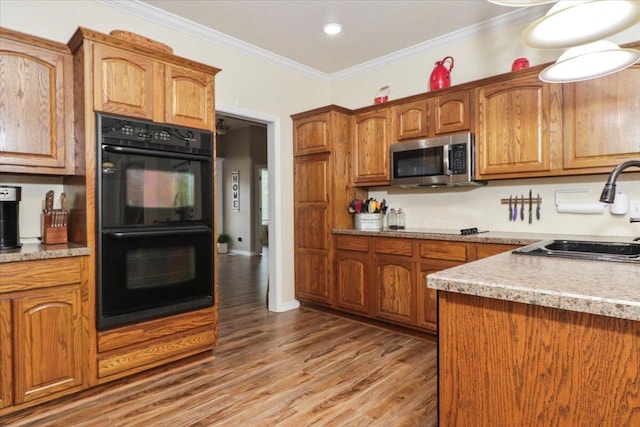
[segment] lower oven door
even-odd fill
[[[214,303],[213,296],[213,242],[211,229],[205,225],[195,227],[154,230],[106,230],[101,235],[101,253],[98,268],[98,329],[103,330],[113,327],[166,316],[210,306]]]

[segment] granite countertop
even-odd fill
[[[427,278],[427,286],[439,290],[466,294],[607,316],[640,321],[640,264],[541,257],[504,253],[431,274]]]
[[[0,263],[14,262],[58,258],[90,255],[91,251],[88,247],[72,243],[53,245],[47,245],[36,243],[28,243],[19,248],[0,251]]]
[[[401,231],[384,229],[380,231],[367,231],[348,229],[335,229],[331,231],[335,234],[386,237],[395,237],[415,239],[456,241],[467,242],[520,245],[525,246],[544,240],[563,238],[578,240],[623,241],[629,241],[632,239],[628,237],[594,236],[586,235],[559,236],[558,234],[528,233],[504,232],[492,231],[469,235],[461,235],[459,229],[429,229],[409,228]]]

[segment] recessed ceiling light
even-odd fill
[[[329,23],[323,26],[323,30],[326,34],[331,35],[335,35],[341,32],[342,31],[342,27],[340,24],[336,23]]]

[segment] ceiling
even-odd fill
[[[546,5],[523,8],[513,8],[495,5],[484,0],[444,0],[384,1],[354,0],[350,1],[290,0],[146,0],[136,2],[137,6],[144,5],[149,13],[182,18],[181,26],[203,27],[221,33],[233,41],[251,45],[262,55],[277,56],[329,76],[395,55],[428,43],[436,43],[457,34],[462,37],[466,34],[472,36],[543,15],[551,6]],[[327,36],[321,29],[327,22],[339,22],[344,29],[338,36]]]

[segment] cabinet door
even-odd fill
[[[489,257],[498,254],[514,250],[522,246],[517,245],[501,244],[484,244],[478,243],[476,250],[476,259],[481,259]]]
[[[212,129],[214,120],[214,76],[173,65],[167,65],[165,80],[165,121],[172,124],[203,129]]]
[[[564,121],[563,168],[568,169],[585,169],[605,167],[609,169],[627,160],[640,158],[640,74],[640,64],[635,66],[614,74],[596,79],[563,85]]]
[[[424,137],[428,137],[430,132],[431,116],[431,101],[426,99],[405,104],[394,106],[392,110],[392,114],[394,122],[395,141]]]
[[[417,291],[417,325],[433,332],[437,332],[437,290],[428,288],[426,282],[427,275],[463,264],[462,262],[439,260],[426,260],[420,263]]]
[[[154,95],[162,99],[163,88],[161,84],[154,86],[154,82],[162,82],[162,65],[145,56],[106,46],[95,44],[93,50],[94,107],[96,111],[106,112],[131,117],[154,120]]]
[[[330,123],[329,112],[299,119],[294,121],[294,154],[295,156],[319,153],[330,151],[330,135],[329,131]]]
[[[12,405],[12,391],[11,384],[13,383],[12,376],[12,348],[11,315],[11,303],[9,299],[0,299],[0,408],[7,407]]]
[[[354,135],[353,162],[354,184],[380,185],[390,184],[390,170],[389,155],[391,134],[390,130],[391,114],[389,108],[386,108],[356,115],[354,119]]]
[[[367,252],[337,251],[335,265],[336,301],[336,305],[341,308],[354,311],[368,315],[370,314],[370,288],[369,272],[370,266]]]
[[[444,134],[454,132],[466,131],[470,129],[470,96],[469,91],[463,91],[435,97],[434,101],[435,135]]]
[[[551,170],[550,150],[552,138],[557,137],[553,130],[558,123],[558,117],[550,117],[552,99],[550,85],[539,81],[536,74],[520,78],[490,84],[477,89],[477,119],[476,130],[477,170],[480,178],[505,178],[521,176],[530,176],[534,172],[543,172],[548,174]],[[553,105],[557,107],[559,97],[553,96]]]
[[[386,255],[375,255],[375,280],[377,291],[376,312],[376,316],[385,319],[411,325],[415,325],[416,315],[416,292],[414,264],[410,258]]]
[[[81,297],[80,286],[72,285],[38,290],[12,300],[14,326],[13,335],[14,341],[15,405],[58,393],[78,390],[82,383]]]
[[[0,92],[2,99],[0,103],[0,172],[8,172],[63,175],[73,173],[73,137],[72,60],[71,53],[53,50],[27,43],[0,37]]]

